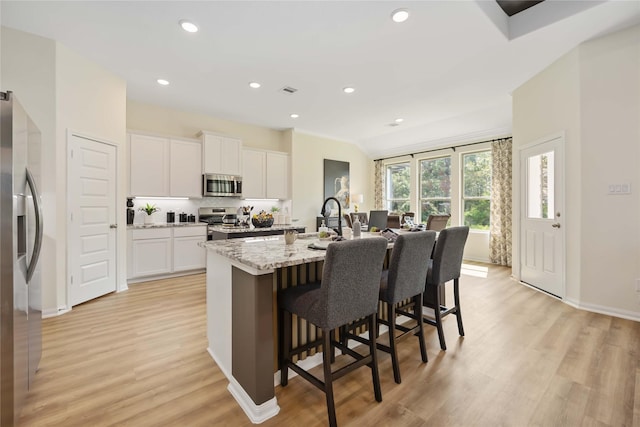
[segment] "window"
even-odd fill
[[[430,214],[451,214],[451,157],[442,157],[440,158],[420,160],[420,193],[421,215],[421,222],[425,222]]]
[[[386,186],[385,203],[386,209],[390,212],[405,212],[410,211],[410,163],[400,163],[386,166]]]
[[[491,170],[491,151],[483,151],[474,153],[464,154],[462,157],[463,190],[462,199],[464,219],[464,224],[468,226],[472,229],[481,230],[489,230],[490,221]]]

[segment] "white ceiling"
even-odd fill
[[[547,1],[509,19],[493,1],[207,1],[0,2],[2,25],[54,39],[127,80],[128,99],[279,129],[289,128],[355,143],[375,158],[511,133],[511,91],[583,41],[640,22],[640,1]],[[391,22],[390,13],[401,6],[411,11],[410,19],[402,24]],[[199,33],[188,34],[177,25],[180,19],[189,19],[200,27]],[[278,92],[285,85],[299,90],[291,96]],[[348,96],[341,91],[344,86],[355,86],[356,92]],[[155,83],[159,77],[172,82],[165,88]],[[255,91],[247,86],[251,80],[263,85]],[[396,117],[405,119],[400,126],[390,127]],[[299,119],[290,118],[291,113],[299,113]]]

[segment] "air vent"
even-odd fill
[[[281,94],[282,93],[289,94],[293,94],[298,91],[296,90],[298,89],[288,86],[286,86],[280,89]]]

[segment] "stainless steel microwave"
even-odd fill
[[[203,174],[203,196],[224,197],[242,197],[242,178],[238,176],[218,174]]]

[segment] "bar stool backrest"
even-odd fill
[[[464,247],[468,236],[469,230],[469,226],[448,227],[440,231],[438,236],[433,255],[433,264],[427,276],[427,285],[437,285],[460,277]]]

